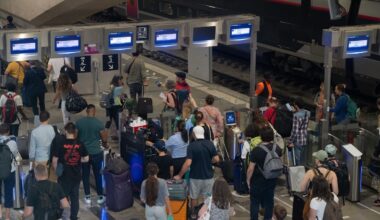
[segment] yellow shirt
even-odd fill
[[[24,70],[24,66],[23,66],[25,62],[14,62],[16,61],[9,63],[5,71],[6,72],[13,77],[18,79],[18,83],[21,83],[22,85],[25,75]]]

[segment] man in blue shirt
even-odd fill
[[[337,84],[335,87],[335,94],[338,96],[335,107],[330,109],[330,112],[333,112],[335,115],[335,120],[336,124],[348,124],[350,121],[347,110],[348,108],[348,96],[345,92],[345,87],[347,87],[343,84]]]

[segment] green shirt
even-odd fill
[[[89,154],[92,155],[100,153],[102,151],[100,142],[101,140],[100,131],[104,130],[104,126],[101,121],[94,117],[83,117],[76,122],[76,124],[78,131],[79,140],[84,143],[85,146]]]

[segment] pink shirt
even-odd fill
[[[218,108],[217,108],[213,106],[207,105],[198,109],[203,113],[204,117],[204,122],[205,122],[210,125],[213,131],[215,137],[220,137],[224,130],[223,119],[223,117],[221,113]]]

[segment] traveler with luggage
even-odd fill
[[[195,121],[195,126],[199,126],[203,128],[204,130],[204,139],[208,140],[213,142],[214,138],[214,134],[212,129],[211,129],[210,125],[205,122],[204,120],[204,116],[202,112],[198,111],[196,111],[194,115]],[[190,138],[190,142],[194,141],[196,138],[192,135],[192,131],[194,127],[193,127],[189,129]]]
[[[48,79],[49,84],[52,83],[53,87],[53,91],[55,94],[57,86],[57,81],[61,73],[61,68],[65,65],[66,65],[70,66],[70,62],[69,58],[65,57],[66,58],[49,58],[47,69],[47,71],[49,75],[49,81]]]
[[[314,99],[314,103],[316,107],[316,111],[315,120],[318,124],[323,117],[323,106],[325,97],[324,92],[325,94],[324,87],[324,82],[321,82],[320,87],[320,91],[317,92]],[[330,106],[335,106],[335,96],[332,94],[331,93],[330,100]]]
[[[18,114],[21,114],[22,118],[22,120],[27,120],[27,118],[23,110],[23,104],[22,99],[20,95],[16,93],[16,85],[10,82],[6,83],[7,92],[1,95],[0,100],[0,105],[2,108],[2,123],[8,124],[10,129],[10,134],[15,136],[17,137],[18,136],[19,126],[21,122],[21,121]]]
[[[250,220],[258,220],[259,209],[260,205],[265,209],[264,218],[266,220],[272,219],[274,203],[274,192],[277,180],[277,179],[282,173],[283,165],[280,157],[282,153],[280,148],[275,144],[273,143],[274,135],[273,129],[268,126],[261,128],[260,133],[262,143],[251,151],[250,156],[250,161],[247,173],[247,183],[250,189]]]
[[[171,156],[167,154],[167,150],[165,147],[165,142],[161,141],[157,141],[154,143],[147,141],[147,146],[149,146],[153,148],[158,153],[150,160],[155,163],[156,163],[159,169],[158,175],[157,176],[165,180],[172,179],[173,177],[173,170],[174,172],[173,164],[173,160]]]
[[[141,186],[141,191],[140,198],[142,202],[146,204],[145,207],[145,216],[147,220],[164,220],[168,219],[166,211],[167,209],[169,216],[172,216],[172,210],[170,205],[169,194],[168,188],[165,180],[157,177],[159,170],[158,166],[154,163],[149,163],[146,168],[148,176],[147,180],[144,180]]]
[[[185,120],[181,120],[177,122],[177,126],[175,134],[169,137],[169,139],[165,142],[165,146],[168,151],[173,159],[173,163],[174,169],[173,175],[177,175],[181,170],[182,167],[186,160],[188,144],[189,139],[188,134],[188,132],[185,127]]]
[[[10,209],[13,208],[13,192],[15,185],[15,175],[17,167],[16,161],[19,162],[23,159],[21,157],[19,154],[17,144],[15,140],[10,136],[10,130],[9,125],[2,123],[4,124],[0,124],[0,198],[2,198],[2,184],[4,184],[4,199],[5,215],[5,219],[10,220]],[[0,200],[0,220],[2,213],[1,199]]]
[[[34,174],[37,181],[32,187],[29,195],[26,202],[26,206],[23,213],[23,219],[28,217],[33,214],[35,220],[43,220],[47,219],[51,220],[56,219],[61,219],[66,220],[70,219],[70,205],[62,188],[58,183],[52,182],[48,180],[48,172],[47,167],[39,163],[34,169]]]
[[[137,51],[133,53],[132,52],[133,57],[131,62],[125,72],[127,74],[126,81],[127,84],[130,90],[130,96],[135,102],[136,103],[138,99],[138,98],[143,97],[143,86],[146,86],[146,79],[147,75],[146,75],[144,62],[142,58],[140,57],[140,53],[141,52]]]
[[[214,175],[212,164],[219,162],[219,157],[213,144],[210,140],[205,139],[205,131],[203,127],[199,126],[195,126],[193,129],[193,135],[196,140],[189,144],[187,151],[187,158],[179,174],[173,178],[177,180],[181,179],[190,167],[190,185],[191,209],[192,207],[191,216],[192,219],[196,219],[197,215],[194,208],[197,206],[198,199],[202,196],[204,198],[212,194],[212,188],[214,181],[213,177]]]
[[[210,215],[209,220],[226,220],[230,219],[230,216],[234,216],[235,214],[234,208],[232,206],[233,202],[233,198],[229,188],[229,186],[225,179],[220,177],[215,180],[212,189],[212,194],[205,200],[204,204],[200,210],[198,214],[199,219],[204,219],[205,215]]]
[[[263,116],[265,120],[266,120],[274,126],[276,120],[276,116],[277,112],[276,111],[279,104],[279,103],[276,97],[270,97],[268,101],[268,109],[264,112]]]
[[[261,81],[256,84],[255,96],[257,97],[258,101],[257,107],[260,108],[260,107],[264,107],[267,105],[267,101],[272,97],[272,88],[271,83],[272,77],[270,72],[265,72],[263,78],[264,76],[264,80]]]
[[[313,153],[313,156],[315,160],[315,167],[307,171],[302,181],[301,180],[301,185],[300,187],[302,192],[303,192],[307,191],[310,186],[310,182],[311,184],[313,182],[313,178],[317,176],[324,176],[331,187],[331,191],[338,195],[339,191],[337,177],[335,173],[327,168],[323,165],[326,161],[328,157],[327,153],[323,150],[319,150],[319,151]]]
[[[347,124],[351,121],[350,120],[348,113],[348,103],[350,98],[349,97],[345,92],[346,85],[344,84],[337,84],[335,87],[335,93],[337,96],[336,104],[334,108],[330,108],[330,112],[333,112],[335,120],[333,121],[337,124]]]
[[[197,108],[197,105],[191,94],[191,89],[189,85],[186,81],[187,73],[180,71],[175,73],[176,75],[176,84],[175,91],[176,89],[177,100],[178,104],[175,105],[179,106],[177,108],[178,113],[182,112],[182,108],[184,104],[189,103],[191,104],[193,108]]]
[[[313,178],[313,184],[311,192],[311,197],[310,206],[308,212],[308,220],[327,220],[332,219],[343,220],[341,208],[339,204],[339,200],[335,193],[330,191],[330,186],[328,182],[325,177],[321,176],[317,176]]]
[[[165,84],[165,87],[167,91],[165,92],[163,97],[163,101],[165,105],[163,111],[177,111],[177,107],[176,103],[178,104],[177,96],[176,93],[175,88],[176,86],[176,82],[172,80],[167,80]]]
[[[92,166],[93,173],[95,177],[96,189],[98,197],[97,201],[98,205],[104,203],[105,199],[103,193],[102,179],[101,172],[104,157],[102,147],[108,148],[107,143],[108,134],[103,124],[100,120],[96,118],[96,110],[94,105],[89,104],[86,110],[87,116],[80,119],[76,122],[78,133],[79,140],[84,144],[89,155],[89,162],[82,164],[83,172],[83,183],[85,194],[85,201],[87,204],[91,204],[90,184],[89,180],[90,176],[90,166]]]
[[[25,94],[27,95],[30,100],[30,103],[32,107],[34,118],[34,122],[35,126],[37,126],[39,122],[39,112],[45,111],[45,94],[47,91],[44,81],[46,77],[44,70],[42,67],[38,66],[36,62],[30,62],[31,66],[28,68],[26,68],[25,77],[23,82],[24,86],[25,91],[26,90]],[[39,108],[39,110],[37,106],[37,101],[38,99]]]
[[[53,156],[53,167],[55,168],[58,178],[58,182],[62,187],[65,194],[69,199],[71,206],[70,219],[74,220],[78,218],[77,216],[79,211],[79,185],[80,187],[82,169],[81,164],[89,162],[89,156],[87,151],[85,147],[81,141],[77,140],[76,135],[76,126],[71,122],[67,123],[65,126],[66,138],[58,145],[60,146]]]
[[[214,96],[210,95],[207,95],[205,99],[205,106],[199,108],[198,110],[202,112],[204,116],[204,122],[209,125],[212,129],[215,138],[217,138],[221,137],[224,131],[224,124],[223,117],[220,111],[217,107],[213,106],[214,102]]]
[[[64,74],[61,74],[58,79],[57,84],[57,90],[53,99],[53,104],[58,100],[60,99],[61,101],[61,108],[63,120],[63,124],[66,125],[70,120],[70,114],[66,109],[66,99],[69,93],[73,88],[72,87],[72,83],[68,75]]]
[[[6,74],[6,82],[8,83],[12,83],[15,85],[16,89],[15,91],[17,91],[20,95],[22,90],[23,85],[23,81],[25,76],[25,70],[28,66],[29,68],[29,63],[24,61],[14,61],[9,63],[4,73],[5,76]]]
[[[305,165],[306,152],[307,142],[307,135],[308,131],[307,130],[309,121],[310,113],[310,112],[302,108],[301,107],[301,101],[302,100],[298,99],[292,103],[292,105],[295,110],[294,114],[293,115],[293,123],[292,128],[291,135],[289,139],[289,143],[288,147],[294,148],[295,160],[297,166],[300,165]]]
[[[32,130],[30,138],[29,155],[29,160],[35,164],[42,164],[46,166],[48,165],[49,158],[50,154],[52,140],[53,140],[56,134],[53,127],[49,123],[50,114],[46,111],[42,111],[39,116],[40,124],[38,127]]]

